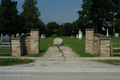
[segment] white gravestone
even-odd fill
[[[3,34],[1,34],[1,41],[2,43],[3,35]]]
[[[119,33],[115,33],[115,37],[119,37]]]
[[[16,37],[19,37],[19,33],[18,34],[17,32]]]
[[[107,31],[106,36],[109,37],[109,32],[107,27]]]
[[[80,28],[78,33],[79,33],[78,39],[82,39],[82,33]]]
[[[44,34],[41,34],[41,38],[46,38]]]
[[[20,34],[23,35],[24,35],[24,33]]]
[[[76,37],[77,38],[80,36],[77,34]]]

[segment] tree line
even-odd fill
[[[16,33],[27,33],[32,28],[39,28],[41,34],[45,34],[48,36],[56,35],[57,34],[59,36],[65,35],[63,36],[75,35],[77,34],[79,29],[81,29],[83,33],[85,32],[85,28],[94,28],[95,30],[95,32],[105,34],[106,32],[107,31],[103,29],[109,28],[109,29],[111,36],[114,32],[113,31],[114,28],[116,31],[117,32],[119,32],[120,28],[120,22],[119,24],[120,18],[120,1],[118,0],[83,0],[82,8],[83,9],[77,12],[79,16],[77,20],[71,23],[68,22],[61,24],[56,23],[55,21],[47,23],[46,26],[44,23],[40,18],[41,13],[40,12],[38,8],[37,6],[36,8],[37,2],[38,4],[37,0],[25,0],[22,6],[21,6],[23,10],[21,13],[19,13],[16,7],[17,7],[17,1],[7,0],[1,0],[0,9],[0,33],[8,33],[10,30],[11,34]]]
[[[114,29],[117,31],[115,32],[119,32],[120,28],[120,0],[83,0],[82,9],[81,11],[78,11],[79,17],[79,21],[83,23],[81,24],[82,26],[87,28],[91,28],[91,27],[95,29],[95,32],[99,33],[103,33],[104,35],[104,31],[103,28],[109,28],[109,31],[111,35],[114,33],[113,30]]]

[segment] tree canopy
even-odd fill
[[[88,27],[92,27],[96,29],[97,30],[95,31],[100,33],[102,31],[103,23],[103,22],[107,21],[106,22],[114,21],[115,18],[116,20],[116,16],[117,16],[120,9],[120,1],[118,0],[83,0],[82,9],[81,11],[78,11],[79,16],[79,20],[82,20],[84,24],[83,25],[83,26]]]
[[[6,0],[1,0],[0,9],[0,31],[4,32],[4,33],[8,34],[9,30],[11,29],[15,30],[13,29],[18,25],[16,24],[18,20],[17,19],[17,14],[18,12],[16,6],[17,8],[17,2],[16,1]]]
[[[36,8],[37,2],[38,4],[37,0],[25,0],[24,4],[22,6],[23,10],[21,14],[22,20],[23,18],[24,24],[23,29],[26,31],[28,31],[32,28],[36,28],[40,27],[41,23],[40,25],[41,20],[39,19],[40,15],[40,11],[39,10],[37,6]]]
[[[67,22],[59,25],[59,24],[54,21],[49,23],[45,25],[44,24],[40,18],[41,13],[40,12],[38,8],[37,6],[36,8],[37,2],[38,4],[37,0],[24,0],[24,2],[22,6],[23,10],[19,15],[16,6],[17,8],[17,1],[9,0],[1,0],[0,9],[0,32],[4,32],[8,33],[11,28],[11,32],[14,33],[18,32],[20,33],[24,32],[27,33],[32,28],[39,28],[42,35],[43,34],[47,34],[48,36],[52,36],[53,34],[69,36],[78,34],[78,30],[81,29],[84,34],[85,28],[94,28],[96,32],[100,33],[104,33],[106,32],[102,30],[104,26],[105,29],[109,27],[109,30],[110,34],[113,34],[113,30],[115,27],[116,31],[116,32],[120,32],[120,0],[83,0],[82,8],[83,9],[75,13],[79,15],[78,19],[77,19],[71,23]]]

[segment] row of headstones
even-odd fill
[[[2,33],[1,35],[1,42],[9,42],[10,40],[8,35],[5,35],[5,37]]]
[[[80,28],[78,34],[76,34],[76,38],[81,39],[82,39],[83,35],[82,37],[82,32]],[[115,33],[114,37],[119,37],[119,33]],[[109,36],[108,29],[107,30],[106,36],[108,37]],[[71,36],[71,38],[72,38],[72,37]]]
[[[46,38],[45,34],[41,34],[41,37],[39,38],[43,38],[41,39]]]
[[[16,38],[17,37],[21,36],[20,35],[19,33],[16,33]],[[11,35],[12,39],[13,38],[15,37],[15,34]],[[20,34],[23,35],[24,35],[24,33]]]
[[[115,33],[114,36],[114,37],[118,38],[116,37],[119,37],[119,33]],[[109,37],[109,32],[107,27],[106,36]]]
[[[1,42],[10,42],[10,37],[7,35],[3,36],[5,35],[1,34]],[[16,33],[16,38],[17,37],[19,37],[21,35],[18,33]],[[14,34],[10,36],[13,38],[15,37],[15,35]],[[24,33],[21,34],[22,35],[24,35]]]
[[[76,38],[80,39],[84,38],[83,37],[81,29],[80,28],[77,35],[76,33]],[[73,36],[70,37],[73,38]]]
[[[7,35],[3,36],[5,35],[1,34],[1,42],[10,42],[9,36]],[[41,34],[41,38],[45,38],[47,37],[43,34]],[[19,33],[16,33],[16,37],[19,37],[20,35]],[[15,34],[14,34],[10,36],[12,37],[10,38],[15,38]],[[24,33],[21,34],[22,35],[24,35]]]

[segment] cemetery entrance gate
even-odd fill
[[[11,51],[12,50],[11,47],[12,49],[11,45],[12,47],[11,42],[11,37],[7,35],[3,36],[1,33],[0,47],[0,55],[11,55]]]

